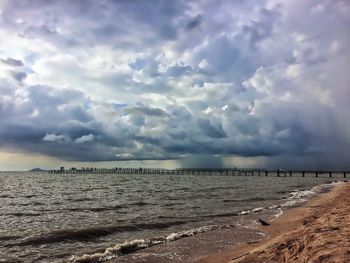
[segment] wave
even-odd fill
[[[12,240],[16,239],[21,238],[20,236],[12,235],[5,236],[7,235],[3,236],[0,236],[0,241],[5,241]]]
[[[223,217],[227,217],[238,216],[239,214],[239,212],[227,212],[229,213],[225,213],[215,214],[202,216],[199,218],[204,219],[209,219]],[[197,221],[199,221],[198,219]]]
[[[96,190],[99,190],[108,189],[108,187],[90,187],[88,188],[80,189],[81,192],[88,192]]]
[[[35,194],[31,194],[23,196],[25,198],[31,198],[39,196]]]
[[[234,203],[249,202],[259,202],[264,201],[279,200],[279,198],[275,197],[276,198],[271,198],[255,197],[250,197],[252,198],[240,199],[226,199],[222,201],[225,203],[232,203],[230,202]]]
[[[116,205],[114,206],[96,207],[77,207],[69,208],[59,209],[55,211],[63,211],[78,212],[89,211],[94,212],[111,211],[117,210],[120,209],[124,208],[127,206],[120,205]]]
[[[236,227],[232,225],[210,225],[179,232],[169,234],[164,236],[148,239],[140,239],[122,243],[106,249],[105,252],[92,254],[90,255],[86,254],[82,256],[73,256],[69,259],[68,263],[93,263],[102,262],[116,258],[121,256],[127,254],[143,249],[156,245],[177,240],[183,238],[192,236],[197,234],[215,230],[219,229],[230,228]]]
[[[283,191],[278,191],[275,193],[280,194],[286,194],[290,193],[290,190],[281,190]]]
[[[239,186],[235,186],[234,185],[230,186],[223,186],[211,187],[205,188],[201,191],[206,192],[211,192],[219,190],[231,190],[239,188]]]
[[[2,194],[1,196],[0,194],[0,198],[14,198],[14,197],[8,194]]]
[[[1,215],[12,216],[20,217],[27,216],[33,216],[33,217],[42,215],[41,213],[25,212],[12,212],[8,213],[5,213]]]
[[[32,237],[16,243],[7,244],[8,247],[16,246],[39,245],[57,243],[61,242],[82,241],[90,241],[97,238],[104,236],[110,235],[117,232],[128,232],[144,230],[158,229],[162,229],[170,227],[187,223],[187,221],[175,221],[171,222],[161,223],[139,224],[119,226],[94,227],[82,229],[66,229],[54,231],[43,235]]]
[[[138,201],[136,202],[131,203],[128,205],[135,206],[140,206],[151,205],[153,204],[142,201]]]
[[[308,190],[297,190],[292,192],[288,192],[289,196],[281,199],[283,200],[287,200],[283,203],[269,206],[261,207],[254,208],[250,210],[245,210],[238,213],[241,215],[245,215],[253,213],[260,212],[265,210],[280,209],[278,216],[282,213],[282,208],[286,208],[296,206],[306,201],[307,200],[306,198],[316,194],[324,192],[329,190],[336,185],[339,184],[343,183],[343,181],[339,181],[335,182],[332,182],[316,186]]]
[[[134,202],[127,204],[116,205],[99,207],[76,207],[60,209],[56,210],[58,211],[62,211],[79,212],[88,211],[95,212],[110,211],[117,210],[121,209],[126,208],[129,206],[140,206],[140,207],[153,204],[142,201],[137,201],[135,202]],[[90,199],[78,199],[81,201],[87,201]],[[76,200],[72,200],[69,202],[79,202],[77,199]]]
[[[249,202],[271,200],[287,200],[283,203],[267,206],[257,207],[252,209],[239,211],[237,212],[217,214],[200,217],[203,218],[213,218],[220,217],[239,216],[243,216],[270,210],[277,210],[277,213],[275,214],[275,218],[279,217],[283,213],[283,209],[286,208],[296,206],[306,201],[308,197],[320,193],[322,193],[329,190],[337,184],[343,183],[343,181],[339,181],[335,182],[330,182],[320,185],[316,186],[311,189],[307,190],[297,190],[292,192],[286,191],[283,193],[288,193],[288,196],[280,199],[278,198],[267,198],[253,197],[248,199],[244,199],[224,200],[224,202]]]
[[[96,199],[88,197],[83,197],[81,198],[75,198],[77,199],[72,198],[68,198],[67,201],[74,202],[80,202],[89,201],[93,201]]]
[[[160,205],[163,207],[168,207],[179,206],[187,204],[184,202],[173,202],[171,203],[165,203]]]
[[[40,206],[45,205],[44,203],[36,201],[28,203],[9,203],[8,206],[22,206],[26,207],[31,206]]]
[[[121,205],[118,205],[114,206],[96,207],[75,207],[69,208],[51,209],[44,209],[39,211],[44,212],[49,212],[53,214],[54,213],[56,214],[68,212],[96,212],[111,211],[115,211],[124,208],[126,208],[126,206]],[[122,212],[117,212],[120,213]]]
[[[126,207],[121,205],[117,205],[115,206],[99,207],[90,208],[86,208],[82,209],[85,210],[93,212],[111,211],[112,211],[116,210],[121,209]]]

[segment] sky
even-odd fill
[[[60,166],[131,167],[253,167],[295,169],[350,169],[350,2],[345,0],[265,0],[229,1],[209,0],[195,1],[77,0],[0,0],[0,170],[23,170],[35,167],[56,168]]]

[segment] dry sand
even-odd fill
[[[288,210],[280,217],[276,220],[272,222],[270,226],[261,226],[260,228],[267,233],[269,238],[258,243],[241,245],[236,247],[231,250],[203,258],[196,262],[200,263],[274,263],[285,262],[289,263],[298,262],[308,263],[335,262],[350,262],[350,182],[336,186],[331,192],[319,196],[312,199],[304,206]]]

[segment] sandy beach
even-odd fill
[[[199,263],[217,263],[226,262],[235,263],[290,262],[350,262],[350,182],[345,184],[337,185],[332,191],[313,198],[303,206],[287,210],[284,214],[274,221],[268,226],[261,226],[260,229],[268,234],[268,238],[252,244],[244,244],[236,247],[231,250],[206,257],[196,261]]]

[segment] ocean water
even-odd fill
[[[307,197],[327,187],[314,187],[342,179],[340,175],[330,178],[322,174],[318,179],[309,174],[306,178],[296,177],[288,177],[197,175],[130,175],[58,174],[14,172],[0,172],[0,262],[66,262],[75,254],[77,259],[81,255],[102,252],[107,248],[128,241],[143,239],[148,241],[155,237],[162,237],[151,244],[166,242],[187,236],[216,229],[226,229],[233,225],[237,228],[251,227],[258,217],[262,217],[270,219],[279,214],[284,207],[297,204]],[[135,245],[145,246],[144,242]]]

